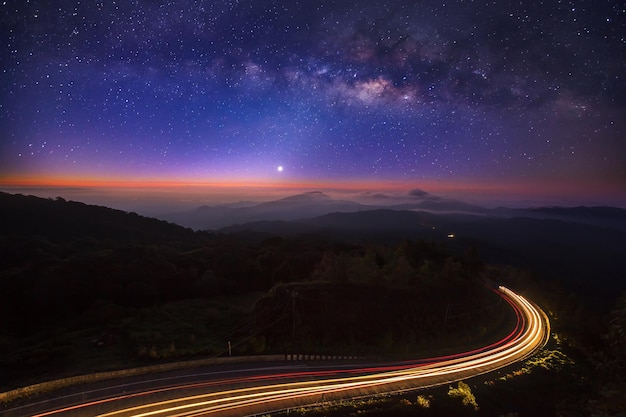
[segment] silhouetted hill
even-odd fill
[[[318,216],[333,212],[350,212],[372,208],[352,201],[336,200],[319,191],[313,191],[286,197],[278,200],[242,207],[222,206],[203,206],[197,209],[187,212],[172,213],[161,216],[165,220],[198,230],[204,230],[217,229],[239,224],[262,221],[286,221]]]
[[[348,213],[331,213],[311,219],[304,220],[300,222],[328,229],[335,229],[385,231],[391,234],[398,234],[404,237],[408,234],[422,233],[446,236],[460,223],[476,221],[484,216],[464,214],[439,214],[422,211],[386,209],[378,209]]]
[[[626,268],[626,234],[623,230],[590,224],[584,218],[579,222],[528,216],[529,210],[515,211],[523,217],[506,217],[448,214],[436,214],[428,212],[381,209],[348,213],[332,213],[321,216],[290,222],[271,223],[261,222],[238,225],[221,230],[229,232],[240,232],[247,231],[286,236],[303,233],[322,233],[333,238],[352,241],[366,240],[397,241],[404,239],[424,239],[446,241],[452,247],[462,251],[470,245],[478,247],[484,260],[496,264],[508,264],[530,269],[545,278],[567,282],[568,287],[580,293],[587,292],[590,297],[614,296],[626,288],[623,272]],[[559,217],[563,218],[565,214],[587,212],[578,208],[557,210]],[[623,214],[623,209],[609,210],[616,215]]]
[[[268,202],[235,206],[229,205],[210,206],[205,205],[188,212],[170,213],[160,217],[166,220],[198,230],[219,229],[226,231],[235,230],[239,230],[238,225],[255,222],[272,221],[290,221],[321,216],[329,214],[363,212],[378,210],[409,211],[426,211],[456,213],[460,215],[471,216],[489,213],[489,209],[465,203],[460,201],[443,198],[425,193],[409,197],[406,203],[389,205],[393,201],[386,201],[384,205],[368,205],[346,200],[337,200],[319,191],[311,191]],[[397,224],[381,223],[379,229],[385,229],[389,227],[401,230],[404,226]],[[334,217],[330,217],[326,220],[330,223],[324,227],[333,227]],[[338,225],[344,228],[343,219],[338,218]],[[264,227],[258,223],[255,228]],[[318,228],[319,224],[315,224],[313,228]]]
[[[491,209],[430,194],[420,190],[414,190],[402,198],[405,202],[399,203],[392,198],[384,196],[377,199],[381,203],[363,204],[346,200],[337,200],[319,191],[312,191],[262,203],[244,202],[234,204],[210,206],[204,205],[194,210],[163,215],[159,218],[197,230],[214,230],[232,227],[239,231],[241,224],[269,221],[297,221],[337,213],[368,212],[378,210],[391,210],[395,212],[421,212],[423,217],[428,213],[446,216],[438,219],[436,223],[449,220],[456,221],[473,221],[480,217],[552,219],[618,229],[626,232],[626,210],[612,207],[544,207],[520,209],[504,208]],[[413,230],[415,219],[393,216],[388,219],[375,215],[369,224],[370,228],[401,230]],[[365,221],[370,214],[362,214],[355,217],[331,217],[316,220],[313,228],[338,226],[343,229],[360,229],[359,216]],[[351,227],[343,221],[356,222],[355,227]],[[289,233],[286,229],[282,233]]]
[[[622,220],[626,219],[626,210],[620,208],[604,206],[597,206],[589,207],[585,206],[569,207],[563,207],[555,206],[553,207],[541,207],[526,209],[532,212],[569,216],[578,218],[593,217],[598,217],[622,219]]]
[[[582,223],[599,226],[613,228],[617,228],[626,232],[626,210],[620,208],[600,206],[592,207],[578,206],[580,207],[546,207],[532,208],[524,210],[528,216],[558,219],[566,221]]]
[[[319,191],[311,191],[303,193],[286,197],[272,202],[268,203],[261,204],[261,206],[267,205],[286,204],[290,204],[294,203],[299,204],[309,204],[313,202],[327,201],[326,202],[333,200],[330,196]]]
[[[462,224],[481,221],[485,218],[479,215],[457,214],[436,214],[431,212],[387,209],[375,209],[352,212],[338,212],[286,222],[253,222],[234,225],[218,230],[224,233],[249,231],[273,234],[286,236],[303,233],[323,233],[336,238],[352,240],[379,236],[384,236],[393,240],[417,238],[447,238],[449,234],[459,229]]]
[[[83,203],[69,201],[59,198],[55,200],[17,194],[0,193],[0,235],[43,236],[51,240],[81,238],[110,239],[131,242],[143,242],[147,243],[157,241],[191,239],[194,235],[193,231],[167,222],[101,206],[88,205]]]
[[[607,351],[624,352],[599,319],[588,313],[587,304],[595,305],[602,321],[626,286],[626,232],[619,227],[626,210],[598,207],[473,210],[458,204],[455,210],[429,211],[382,209],[337,201],[321,193],[307,193],[267,203],[198,208],[198,212],[222,213],[221,221],[255,217],[261,220],[222,229],[220,234],[210,235],[132,213],[79,203],[0,193],[0,320],[0,385],[3,390],[38,381],[48,375],[59,377],[169,361],[225,354],[224,340],[233,341],[233,354],[276,353],[298,345],[310,351],[353,354],[426,355],[429,349],[441,353],[456,351],[468,343],[483,343],[484,332],[501,331],[504,322],[497,310],[506,303],[493,303],[486,297],[498,298],[482,286],[483,278],[544,295],[545,308],[554,313],[554,330],[573,346],[584,345],[594,369],[614,369],[614,375],[624,374]],[[454,209],[448,202],[416,191],[415,195],[434,207]],[[290,221],[270,220],[274,217],[300,216]],[[353,212],[323,212],[335,208]],[[245,323],[234,332],[233,323]],[[580,378],[579,370],[570,380]]]
[[[429,199],[423,199],[417,202],[404,203],[390,206],[391,209],[400,210],[421,210],[445,212],[462,212],[480,214],[490,212],[487,208],[471,204],[456,200],[430,197]]]
[[[276,220],[274,221],[260,221],[241,224],[237,224],[219,229],[217,232],[227,234],[236,233],[251,232],[258,233],[267,237],[274,236],[290,236],[302,234],[315,233],[320,231],[319,227],[295,221],[284,221]]]
[[[430,224],[434,216],[428,214],[423,212],[418,212],[384,209],[362,211],[351,213],[334,213],[328,214],[312,219],[303,222],[310,224],[314,224],[319,227],[335,229],[366,230],[384,230],[390,233],[395,233],[409,230],[414,231],[420,231],[432,228]]]

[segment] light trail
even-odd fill
[[[76,415],[98,415],[102,417],[148,417],[152,416],[183,417],[210,415],[248,415],[342,399],[429,387],[449,383],[496,370],[526,358],[546,343],[550,330],[548,318],[542,311],[524,298],[501,286],[499,293],[511,306],[517,315],[517,323],[512,332],[500,341],[472,351],[440,357],[375,366],[313,371],[298,371],[274,374],[245,376],[164,387],[82,403],[33,415],[37,417]],[[107,406],[110,410],[100,411],[101,406]]]

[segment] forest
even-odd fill
[[[542,279],[541,272],[482,261],[480,247],[473,240],[466,245],[415,238],[396,242],[336,240],[327,236],[311,234],[272,237],[254,232],[223,233],[199,232],[131,213],[67,201],[4,194],[0,196],[0,250],[4,259],[0,268],[0,376],[0,390],[4,391],[37,382],[78,374],[153,364],[227,355],[229,342],[234,355],[278,353],[341,354],[388,360],[424,357],[469,349],[496,338],[507,329],[514,317],[490,288],[496,283],[509,285],[539,303],[549,313],[554,329],[553,340],[533,364],[525,363],[496,377],[473,380],[467,386],[483,404],[480,410],[461,405],[451,409],[458,415],[497,412],[533,413],[515,393],[518,389],[536,399],[541,395],[532,386],[543,386],[554,399],[533,409],[553,415],[588,415],[593,412],[608,416],[614,410],[623,410],[626,367],[626,295],[616,296],[602,310],[559,282]],[[418,400],[416,395],[363,404],[360,409],[375,415],[434,415],[455,402],[445,386]],[[506,407],[495,400],[498,395],[511,401]],[[349,414],[348,408],[320,412]],[[459,385],[454,392],[461,393],[466,387]],[[433,407],[423,407],[429,397]]]

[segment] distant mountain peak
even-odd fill
[[[299,194],[286,197],[276,201],[288,202],[305,201],[325,201],[332,200],[332,198],[326,194],[320,191],[312,191]]]

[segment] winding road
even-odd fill
[[[296,407],[358,397],[430,387],[465,379],[496,370],[526,358],[545,345],[550,333],[549,320],[541,309],[505,287],[499,287],[499,293],[512,307],[517,317],[517,325],[506,337],[488,346],[471,351],[441,357],[385,364],[325,364],[312,366],[296,362],[280,362],[270,363],[251,369],[250,364],[238,369],[225,369],[160,377],[152,376],[128,383],[122,382],[99,388],[93,387],[54,398],[0,410],[8,417],[32,416],[36,417],[99,416],[107,417],[144,416],[182,417],[211,415],[236,416],[259,414]]]

